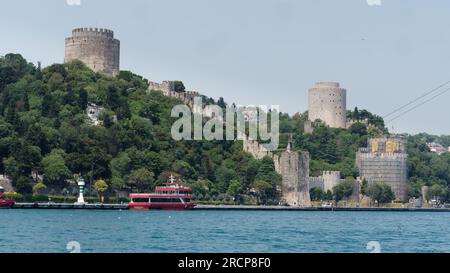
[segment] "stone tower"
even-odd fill
[[[361,148],[356,157],[356,163],[359,169],[361,177],[367,180],[369,185],[372,185],[376,183],[385,183],[390,186],[396,197],[396,200],[404,202],[408,200],[408,184],[407,163],[406,140],[401,136],[397,136],[395,137],[387,137],[370,139],[367,148]]]
[[[120,41],[114,38],[114,34],[113,31],[107,29],[89,28],[77,28],[72,31],[72,37],[66,38],[65,43],[65,62],[69,62],[76,59],[80,60],[93,70],[96,72],[100,72],[110,76],[115,76],[119,73],[120,59]]]
[[[282,176],[281,192],[282,196],[282,201],[290,206],[301,207],[311,207],[311,202],[309,190],[309,172],[310,158],[308,152],[300,152],[292,151],[292,138],[289,139],[289,142],[286,150],[281,152],[281,154],[275,154],[272,152],[265,149],[263,145],[254,140],[251,140],[244,134],[243,145],[243,150],[253,155],[255,158],[260,159],[267,156],[273,159],[276,172]]]
[[[309,188],[309,165],[310,161],[308,152],[294,152],[288,149],[279,156],[274,159],[279,161],[279,167],[282,178],[282,182],[281,189],[283,201],[290,206],[309,207],[311,206],[311,202]]]
[[[313,122],[318,119],[322,120],[326,124],[330,127],[335,128],[346,128],[346,89],[340,88],[339,83],[331,82],[320,82],[315,84],[315,86],[309,90],[309,120]]]

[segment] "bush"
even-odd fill
[[[9,193],[5,193],[4,196],[6,198],[10,198],[15,199],[16,202],[25,202],[38,203],[49,202],[49,201],[57,203],[73,203],[77,202],[77,196],[48,195],[26,195],[15,193],[17,194]],[[105,202],[110,204],[115,203],[122,203],[120,202],[128,203],[129,199],[127,198],[105,197]],[[99,201],[97,197],[84,197],[85,201],[89,203],[96,203]]]

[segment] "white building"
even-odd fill
[[[431,143],[427,143],[427,145],[429,148],[431,152],[436,153],[439,155],[448,152],[450,152],[450,147],[446,148],[442,145],[438,143],[433,142]]]

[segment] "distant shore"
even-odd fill
[[[239,211],[374,211],[413,212],[450,212],[450,208],[398,208],[376,207],[365,208],[349,207],[300,207],[278,206],[259,206],[237,205],[198,205],[193,209],[198,211],[203,210]],[[85,204],[63,203],[16,203],[11,209],[59,209],[90,210],[128,210],[128,204]]]

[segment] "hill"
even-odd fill
[[[9,177],[17,191],[26,194],[50,189],[59,194],[79,175],[92,182],[87,190],[87,194],[95,195],[93,183],[98,180],[105,180],[109,187],[109,195],[122,191],[150,191],[154,186],[166,181],[170,172],[178,174],[195,192],[197,199],[208,201],[216,199],[227,200],[238,197],[252,203],[257,195],[261,202],[276,203],[278,198],[276,189],[281,181],[269,159],[256,160],[242,151],[242,143],[238,141],[174,141],[171,137],[170,130],[175,119],[170,117],[171,108],[181,102],[175,99],[163,96],[160,92],[147,92],[147,79],[127,71],[121,71],[117,77],[111,78],[95,73],[80,62],[76,61],[66,64],[55,64],[43,69],[28,62],[19,54],[10,54],[0,58],[0,159],[0,171]],[[359,175],[355,163],[355,154],[358,148],[366,145],[367,137],[379,135],[387,131],[381,118],[366,111],[356,110],[348,113],[351,117],[368,118],[376,125],[368,129],[364,124],[356,123],[349,130],[329,128],[319,123],[312,134],[302,131],[307,114],[297,114],[292,117],[286,114],[280,115],[281,146],[285,148],[289,133],[294,136],[295,149],[309,151],[311,155],[311,175],[317,175],[323,170],[339,170],[344,177],[355,177]],[[410,137],[409,143],[411,188],[411,195],[417,195],[421,185],[436,185],[435,189],[448,197],[448,186],[450,182],[450,154],[436,155],[429,152],[422,138]],[[91,103],[104,108],[100,116],[101,126],[90,125],[86,110]]]

